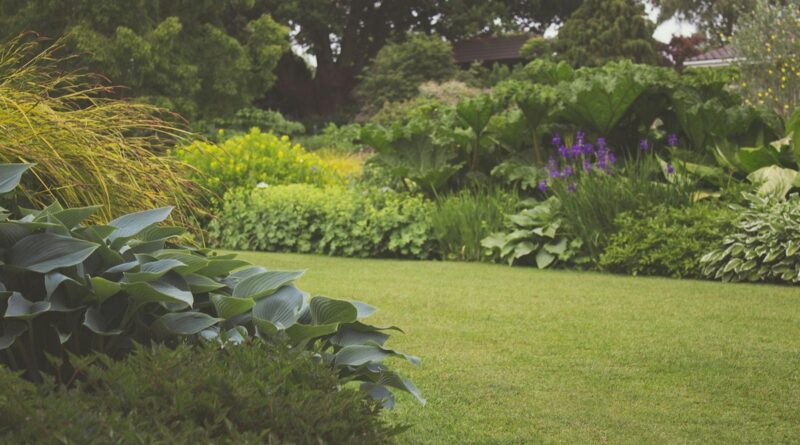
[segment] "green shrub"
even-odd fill
[[[508,216],[508,232],[500,232],[494,233],[482,240],[482,246],[486,248],[486,256],[497,256],[511,265],[518,260],[527,263],[535,262],[536,266],[541,269],[551,266],[577,265],[587,262],[587,258],[582,255],[583,241],[578,238],[568,239],[564,233],[560,201],[553,196],[544,201],[538,202],[532,200],[521,203],[524,208],[520,213]]]
[[[699,278],[703,276],[700,260],[703,255],[719,246],[724,238],[732,229],[731,223],[735,215],[732,211],[717,204],[698,204],[683,208],[670,208],[657,205],[637,212],[626,212],[619,215],[616,220],[617,232],[611,236],[606,249],[600,258],[599,265],[602,269],[618,273],[668,276],[680,278]]]
[[[380,408],[352,389],[338,389],[339,379],[329,368],[319,364],[310,353],[289,352],[285,347],[265,345],[261,342],[246,342],[238,347],[221,349],[213,344],[195,348],[182,345],[173,350],[159,345],[150,349],[138,348],[124,360],[113,361],[101,355],[92,355],[79,360],[80,377],[68,386],[47,383],[38,387],[21,379],[5,368],[0,367],[0,442],[22,444],[131,444],[136,443],[185,445],[202,443],[231,444],[293,443],[300,444],[337,443],[360,444],[386,443],[400,428],[387,425],[378,415]]]
[[[394,402],[386,386],[393,386],[420,395],[414,386],[380,363],[387,357],[401,356],[416,364],[418,359],[385,349],[386,329],[368,326],[361,321],[377,309],[364,303],[335,300],[320,296],[311,298],[291,284],[302,272],[267,270],[235,259],[233,255],[220,256],[174,244],[182,229],[157,225],[168,217],[172,208],[161,208],[122,216],[103,225],[82,225],[98,207],[64,209],[55,203],[42,211],[26,210],[23,218],[13,220],[7,212],[0,213],[0,315],[0,362],[14,370],[23,370],[31,381],[43,381],[42,373],[65,377],[73,371],[68,358],[63,366],[55,366],[49,359],[100,352],[116,358],[129,352],[133,344],[176,343],[182,338],[236,343],[251,335],[270,340],[285,339],[293,346],[317,349],[323,361],[337,371],[342,378],[364,382],[367,394]],[[0,194],[12,191],[30,165],[0,164]]]
[[[324,149],[334,150],[338,152],[351,153],[357,152],[362,150],[364,146],[358,142],[360,136],[361,126],[358,124],[350,124],[338,126],[334,123],[328,123],[320,133],[295,138],[296,141],[309,150],[314,151]]]
[[[189,164],[197,170],[194,174],[195,180],[221,195],[226,189],[240,186],[253,187],[260,183],[271,185],[295,183],[306,183],[320,185],[339,183],[342,179],[335,170],[312,153],[308,153],[298,144],[294,144],[285,136],[279,137],[270,133],[264,133],[254,127],[249,133],[232,137],[219,144],[197,141],[185,147],[176,150],[175,154],[178,159]]]
[[[707,277],[729,281],[761,281],[794,283],[800,283],[800,258],[797,254],[800,249],[800,195],[792,194],[785,201],[781,200],[753,195],[746,195],[748,206],[732,206],[738,216],[733,224],[733,231],[723,240],[719,246],[702,257],[703,272]]]
[[[309,185],[296,184],[292,185],[250,189],[241,188],[226,192],[222,209],[209,228],[210,233],[220,247],[231,249],[244,249],[270,251],[310,252],[323,254],[362,257],[395,257],[428,258],[432,256],[434,244],[429,216],[431,204],[423,199],[389,191],[364,191],[342,187],[317,188]]]
[[[225,134],[230,135],[247,132],[252,128],[258,128],[263,132],[270,132],[277,135],[283,135],[294,136],[305,132],[305,128],[302,123],[288,120],[279,112],[271,110],[267,110],[251,107],[247,107],[239,110],[231,117],[197,121],[191,125],[196,130],[204,133],[210,137],[216,137],[221,129]]]
[[[481,241],[491,233],[502,230],[505,224],[505,215],[515,211],[518,199],[516,195],[506,193],[498,189],[482,189],[475,191],[465,190],[458,193],[446,196],[439,200],[436,207],[431,216],[434,237],[438,243],[439,251],[443,258],[451,260],[474,261],[485,260],[484,249],[481,245]]]

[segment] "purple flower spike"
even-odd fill
[[[560,145],[558,149],[559,153],[560,156],[564,158],[568,157],[569,155],[569,149],[564,145]]]
[[[576,142],[578,145],[582,145],[585,139],[585,133],[582,131],[577,131],[576,134]]]
[[[574,182],[572,182],[568,185],[567,190],[568,192],[572,193],[576,191],[577,189],[577,184]]]
[[[645,152],[649,151],[650,147],[649,142],[646,140],[648,139],[641,139],[639,146],[641,150]]]
[[[564,178],[570,177],[574,172],[573,168],[569,165],[564,167],[561,173],[561,177]]]
[[[675,133],[671,133],[668,137],[668,144],[673,147],[676,147],[678,144],[678,137]]]
[[[549,170],[549,174],[551,178],[558,178],[559,176],[559,172],[557,168],[552,168]]]
[[[552,144],[557,147],[561,145],[561,138],[560,134],[556,133],[552,135]]]
[[[546,181],[540,181],[538,184],[537,188],[543,193],[546,193],[548,189],[548,186]]]
[[[599,137],[596,142],[597,144],[601,149],[606,147],[606,141],[604,137]]]
[[[675,170],[672,164],[668,162],[666,166],[666,171],[669,175],[673,174]]]
[[[590,155],[594,152],[594,148],[593,144],[589,143],[584,145],[583,152],[586,155]]]
[[[587,158],[583,160],[583,170],[587,172],[591,170],[591,163],[589,159]]]
[[[615,154],[612,152],[608,152],[608,162],[613,165],[614,164],[615,164],[617,160]]]

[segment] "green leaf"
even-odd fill
[[[241,298],[234,297],[218,294],[213,294],[210,298],[215,307],[218,316],[224,319],[230,319],[251,309],[255,306],[255,300],[249,297]]]
[[[404,357],[410,362],[416,365],[419,365],[419,358],[412,356],[408,356],[389,349],[385,349],[377,345],[350,345],[343,348],[335,354],[334,363],[335,366],[358,366],[370,363],[378,363],[382,361],[387,357],[396,356]]]
[[[46,298],[50,298],[56,290],[62,283],[66,282],[70,282],[74,284],[79,285],[77,281],[67,276],[57,272],[52,272],[45,275],[44,280],[45,289],[46,293]]]
[[[296,279],[303,275],[304,271],[296,271],[292,272],[286,271],[268,271],[255,274],[244,279],[238,282],[233,289],[233,296],[238,297],[248,297],[257,300],[272,294],[282,287],[292,282]]]
[[[383,408],[388,409],[394,409],[396,403],[394,395],[383,385],[370,382],[363,382],[360,386],[360,390],[366,393],[374,400],[382,403]]]
[[[778,153],[770,147],[764,146],[766,147],[759,147],[749,148],[751,147],[740,148],[735,154],[740,166],[744,169],[744,173],[748,174],[765,167],[779,164],[780,162]]]
[[[178,313],[169,313],[162,316],[153,323],[152,327],[156,332],[177,335],[193,335],[198,333],[215,325],[223,319],[212,317],[204,313],[198,312],[180,312]]]
[[[91,277],[90,280],[93,294],[98,298],[93,299],[98,303],[101,303],[121,290],[122,286],[120,283],[111,281],[101,277]]]
[[[96,334],[104,336],[113,336],[121,334],[123,332],[118,325],[118,327],[111,327],[109,321],[104,316],[99,308],[95,307],[91,307],[85,312],[83,325]]]
[[[184,276],[184,278],[189,286],[191,292],[198,294],[210,292],[217,290],[225,286],[225,285],[205,276],[197,274],[189,274]]]
[[[47,273],[58,268],[73,266],[82,262],[92,254],[100,245],[73,238],[47,233],[43,233],[25,237],[14,245],[10,250],[9,263],[15,266],[40,273]]]
[[[307,302],[308,295],[300,291],[293,286],[285,286],[274,294],[258,301],[253,309],[252,314],[254,323],[261,329],[268,331],[268,333],[273,333],[278,330],[283,330],[288,328],[295,324],[299,319]],[[265,321],[270,323],[268,325],[260,326]]]
[[[330,299],[326,297],[318,296],[312,299],[310,305],[310,312],[312,320],[314,324],[347,323],[351,323],[356,321],[358,317],[358,309],[351,303],[346,301]]]
[[[328,335],[335,333],[339,325],[335,323],[320,325],[309,325],[297,323],[287,329],[286,332],[292,341],[296,343]]]
[[[90,217],[103,206],[90,206],[88,207],[70,208],[53,213],[53,216],[60,221],[63,225],[69,229],[71,229],[78,225],[85,220]]]
[[[132,283],[137,282],[148,282],[156,280],[172,270],[185,265],[184,263],[174,259],[164,259],[145,263],[140,265],[138,272],[125,272],[124,274],[128,282]]]
[[[249,264],[246,261],[233,259],[222,259],[210,258],[208,265],[196,271],[196,273],[209,277],[216,277],[225,275],[234,270]]]
[[[340,346],[361,345],[369,343],[374,343],[378,345],[383,346],[390,336],[382,332],[377,328],[365,325],[355,326],[352,323],[340,326],[335,336],[331,339],[332,343]]]
[[[125,215],[111,221],[107,224],[117,229],[107,239],[112,242],[121,238],[129,238],[138,235],[140,232],[154,224],[164,221],[170,214],[174,207],[165,207],[154,209]]]
[[[31,168],[35,164],[0,164],[0,193],[7,193],[15,189],[19,183],[24,172]]]
[[[122,288],[133,296],[137,305],[153,302],[162,303],[173,303],[190,307],[193,305],[194,299],[192,293],[188,291],[188,287],[185,282],[179,276],[168,274],[152,282],[122,283]]]
[[[747,178],[753,183],[759,186],[758,192],[762,195],[772,195],[784,198],[798,179],[798,172],[794,170],[780,167],[773,165],[762,168],[751,173]]]
[[[357,311],[357,318],[360,319],[367,318],[379,310],[375,307],[366,303],[358,301],[351,301],[350,303],[356,307]]]
[[[26,299],[18,292],[14,292],[8,300],[5,317],[10,318],[18,318],[24,320],[32,319],[42,313],[49,312],[52,303],[45,301],[32,302]]]
[[[540,249],[537,253],[536,258],[537,267],[542,270],[552,264],[556,257],[552,254],[548,252],[544,249]]]

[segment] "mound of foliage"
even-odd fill
[[[268,251],[281,251],[363,257],[400,257],[425,259],[433,256],[434,244],[430,219],[431,205],[428,201],[389,190],[373,190],[365,191],[343,187],[328,187],[320,188],[303,184],[259,188],[238,188],[225,193],[221,211],[209,227],[210,235],[220,247],[231,249],[244,249]]]
[[[330,368],[320,364],[310,353],[292,351],[281,345],[274,346],[258,341],[248,341],[236,347],[221,348],[212,344],[196,347],[181,345],[174,349],[158,346],[148,349],[137,347],[125,360],[115,361],[97,353],[73,361],[77,371],[72,381],[50,382],[37,386],[16,376],[14,372],[0,366],[0,442],[22,444],[129,444],[136,443],[185,445],[202,443],[231,444],[293,443],[298,444],[336,443],[363,444],[385,444],[399,429],[388,425],[378,416],[380,405],[364,399],[362,394],[352,389],[339,389],[340,379]]]
[[[158,225],[168,217],[172,208],[160,208],[122,216],[100,226],[83,223],[98,207],[68,208],[55,204],[41,210],[26,210],[16,219],[4,211],[0,225],[0,353],[0,362],[11,369],[23,371],[28,379],[40,383],[45,373],[63,378],[78,370],[69,357],[99,352],[117,358],[125,356],[135,345],[156,342],[174,344],[182,340],[239,343],[251,335],[267,340],[284,339],[292,346],[316,350],[325,364],[335,369],[340,377],[362,382],[362,388],[375,398],[393,404],[393,397],[386,387],[396,387],[420,395],[414,386],[381,363],[386,357],[401,356],[416,364],[419,359],[385,348],[386,329],[367,325],[361,321],[377,310],[368,304],[311,296],[291,285],[303,272],[269,270],[235,259],[233,255],[221,256],[175,244],[183,229]],[[0,194],[13,191],[29,164],[0,164]],[[60,366],[49,357],[62,359]]]
[[[21,185],[17,196],[20,204],[36,207],[56,200],[70,206],[99,205],[97,215],[105,218],[147,207],[176,206],[171,219],[199,230],[194,224],[195,217],[205,213],[204,192],[179,173],[184,169],[181,162],[161,155],[168,145],[186,134],[160,119],[163,110],[142,104],[113,99],[94,77],[59,69],[58,45],[42,49],[36,43],[14,40],[0,47],[0,162],[32,162],[37,164],[36,174],[28,176]]]
[[[202,141],[198,141],[174,151],[176,158],[192,166],[194,170],[192,177],[199,183],[219,194],[223,194],[226,189],[242,186],[253,187],[259,184],[275,185],[297,183],[305,183],[317,185],[338,184],[343,180],[335,169],[323,161],[316,155],[308,152],[298,144],[292,143],[286,135],[280,137],[270,133],[264,133],[256,127],[247,133],[231,137],[218,144]]]
[[[704,276],[725,281],[763,281],[793,283],[800,283],[800,258],[797,254],[800,249],[800,195],[792,194],[785,200],[765,196],[747,195],[747,205],[732,207],[738,216],[734,222],[732,232],[725,237],[720,246],[704,255],[701,260]]]
[[[599,267],[604,270],[635,275],[657,275],[681,278],[703,278],[701,259],[705,254],[721,245],[723,239],[732,229],[731,223],[735,214],[724,206],[713,204],[697,204],[683,208],[673,208],[658,206],[635,212],[626,212],[619,215],[616,220],[618,231],[612,235],[606,248],[599,261]]]
[[[249,107],[239,110],[230,117],[196,121],[192,123],[192,128],[204,133],[210,137],[216,137],[220,130],[229,135],[248,132],[252,128],[257,128],[264,132],[270,132],[277,135],[285,135],[292,136],[302,134],[306,131],[302,123],[286,119],[280,112]]]

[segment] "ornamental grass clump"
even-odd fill
[[[187,167],[180,162],[162,155],[173,142],[188,135],[160,118],[164,111],[149,105],[113,99],[113,91],[88,74],[62,71],[58,66],[64,60],[56,55],[60,48],[58,43],[42,49],[40,42],[28,41],[21,37],[0,46],[0,163],[37,163],[37,169],[21,183],[17,197],[20,203],[32,207],[44,206],[55,200],[72,207],[97,206],[96,219],[111,219],[113,215],[134,211],[141,208],[174,206],[171,219],[198,232],[197,217],[205,214],[205,191],[181,174]]]

